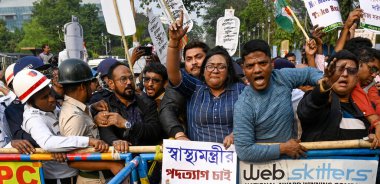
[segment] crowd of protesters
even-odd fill
[[[148,56],[138,47],[132,51],[131,64],[143,58],[146,64],[141,73],[132,73],[129,65],[110,58],[103,60],[97,67],[95,73],[85,61],[77,59],[66,59],[60,62],[50,53],[49,45],[43,44],[43,51],[38,57],[30,56],[24,57],[6,68],[4,79],[4,86],[0,90],[4,95],[0,100],[0,147],[15,147],[20,153],[31,154],[35,152],[35,148],[42,148],[53,153],[55,161],[43,162],[45,183],[104,183],[123,168],[123,163],[107,161],[95,162],[66,162],[65,152],[80,148],[93,147],[99,152],[106,152],[112,145],[117,152],[128,152],[129,146],[157,145],[162,144],[162,139],[171,138],[177,140],[214,142],[223,143],[226,149],[234,143],[239,160],[257,162],[279,159],[282,154],[296,159],[304,156],[307,151],[299,142],[360,139],[368,136],[374,149],[380,144],[380,80],[376,80],[380,72],[380,51],[373,48],[370,40],[353,36],[351,32],[354,23],[363,13],[359,8],[351,12],[336,43],[335,52],[330,56],[323,55],[322,42],[323,33],[321,27],[315,27],[312,38],[306,41],[302,64],[298,63],[295,54],[289,53],[283,58],[272,59],[270,45],[262,40],[251,40],[241,46],[241,61],[234,61],[223,47],[219,46],[210,49],[204,42],[193,40],[181,48],[181,41],[188,27],[183,27],[182,17],[169,27],[169,39],[166,66],[162,64],[154,53]],[[160,166],[158,163],[150,179],[151,183],[160,183]],[[256,143],[279,143],[266,145]]]

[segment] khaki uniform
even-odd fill
[[[59,117],[59,121],[60,133],[65,136],[87,136],[87,137],[99,139],[99,133],[98,129],[91,116],[88,109],[90,109],[86,105],[79,101],[66,95],[65,94],[63,105],[62,103],[61,113]]]
[[[65,136],[85,136],[98,139],[100,138],[98,129],[91,116],[89,112],[89,108],[86,105],[79,101],[66,95],[65,94],[63,105],[62,103],[61,113],[59,117],[59,125],[61,134]],[[92,178],[86,178],[79,175],[77,179],[77,184],[104,184],[105,180],[100,171],[99,175],[102,176],[98,179]]]

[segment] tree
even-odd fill
[[[54,42],[50,42],[52,41],[48,39],[51,37],[47,35],[50,34],[38,23],[36,19],[32,19],[30,22],[24,24],[23,26],[23,30],[25,33],[25,34],[22,40],[18,44],[18,49],[22,48],[23,47],[36,47],[40,48],[42,44],[46,43],[52,46]]]
[[[65,47],[64,43],[59,38],[63,39],[62,30],[64,24],[71,21],[72,15],[77,16],[81,25],[82,25],[84,34],[84,39],[87,43],[88,51],[98,53],[102,51],[100,36],[101,32],[105,32],[105,24],[98,17],[99,10],[94,4],[85,4],[81,5],[81,0],[41,0],[35,2],[31,21],[23,26],[25,36],[18,46],[20,47],[29,46],[36,46],[40,47],[41,44],[48,43],[51,47],[53,52],[59,52]],[[62,36],[58,36],[60,32]]]
[[[18,30],[16,29],[14,33],[11,32],[7,29],[4,21],[0,20],[0,52],[14,52],[16,47],[15,46],[15,42],[16,44],[18,40],[17,38],[23,34]]]

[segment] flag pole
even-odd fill
[[[298,27],[300,28],[306,39],[306,41],[310,41],[308,40],[310,39],[308,35],[300,23],[297,17],[294,13],[289,6],[287,6],[285,7],[287,11],[291,14],[295,21]]]
[[[118,22],[118,24],[122,38],[123,43],[125,52],[125,56],[128,61],[128,63],[130,67],[129,67],[131,71],[132,75],[133,73],[133,68],[130,58],[131,58],[129,54],[127,42],[125,36],[124,31],[121,20],[118,7],[117,2],[116,0],[113,0],[113,3],[114,7]],[[132,76],[134,76],[133,74]]]

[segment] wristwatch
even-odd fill
[[[126,129],[130,129],[132,125],[132,124],[127,120],[124,125],[125,125]]]

